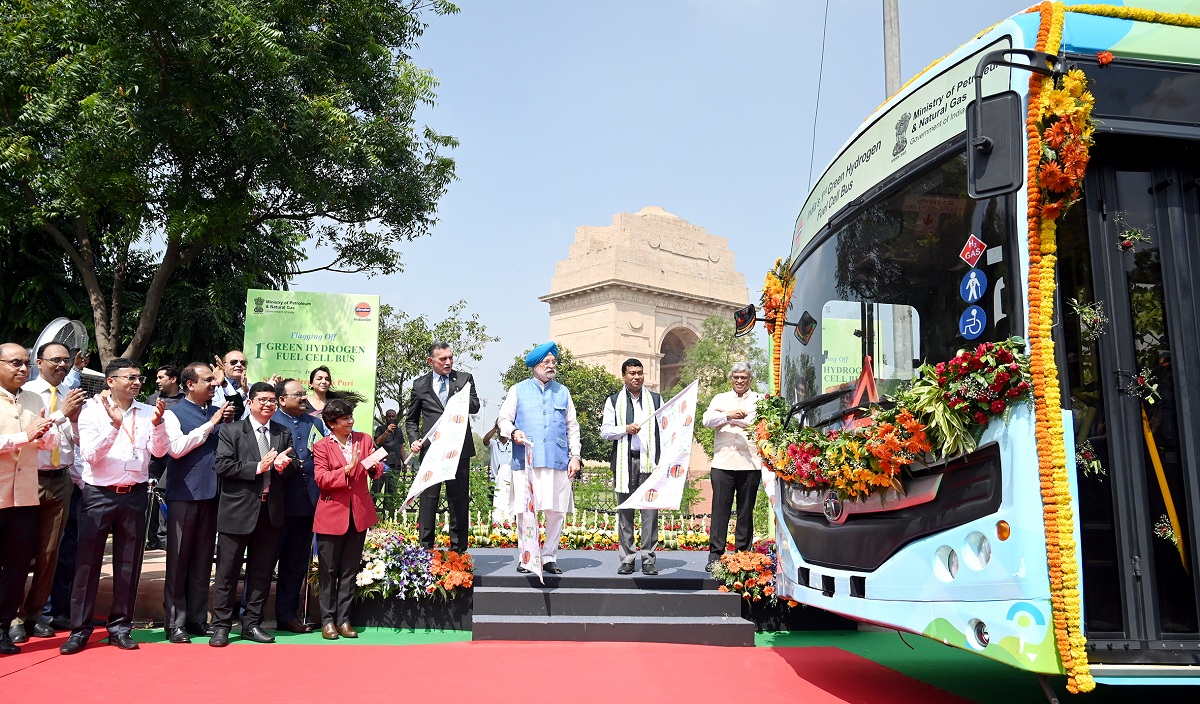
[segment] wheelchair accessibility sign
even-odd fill
[[[963,338],[969,340],[973,340],[979,337],[985,329],[987,324],[987,317],[985,312],[980,306],[972,305],[966,309],[960,317],[959,326],[959,331]]]

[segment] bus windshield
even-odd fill
[[[960,349],[983,342],[1003,339],[1022,330],[1009,282],[1014,256],[1005,197],[976,201],[967,196],[965,154],[959,152],[906,179],[905,186],[876,199],[835,224],[835,229],[807,250],[796,271],[796,284],[786,320],[798,323],[794,335],[785,336],[781,391],[790,402],[813,401],[804,416],[806,424],[817,424],[837,416],[845,406],[869,356],[878,393],[885,396],[911,377],[922,363],[949,360]]]

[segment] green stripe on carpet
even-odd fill
[[[353,639],[340,638],[336,641],[324,639],[319,631],[308,634],[300,634],[267,630],[275,635],[277,643],[297,645],[421,645],[471,641],[471,631],[375,628],[361,627],[357,629],[360,637]],[[166,643],[165,629],[155,628],[153,629],[137,629],[132,632],[134,639],[141,643]],[[240,638],[236,628],[230,633],[230,645],[252,644],[260,645]],[[193,636],[191,645],[208,645],[208,638]]]

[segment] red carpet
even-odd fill
[[[586,643],[472,642],[405,646],[269,645],[241,644],[218,650],[200,642],[186,646],[155,643],[129,653],[97,642],[73,657],[56,654],[63,637],[35,641],[20,655],[0,658],[0,689],[9,701],[37,693],[57,697],[70,693],[72,701],[112,701],[117,691],[123,700],[208,703],[226,696],[257,702],[358,701],[385,696],[401,701],[522,702],[549,697],[577,704],[611,704],[615,697],[636,696],[638,700],[667,702],[798,701],[807,703],[896,704],[967,701],[837,648],[728,648],[648,643]]]

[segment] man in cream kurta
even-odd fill
[[[38,450],[52,448],[59,438],[52,430],[52,421],[46,417],[43,400],[38,394],[23,390],[22,386],[28,379],[31,361],[29,353],[20,344],[6,343],[0,346],[0,537],[0,655],[18,654],[21,648],[10,641],[8,630],[22,599],[37,528],[39,504]]]
[[[711,472],[712,505],[708,570],[726,550],[729,518],[736,494],[737,516],[734,547],[739,551],[751,550],[753,538],[753,513],[761,472],[760,458],[747,433],[756,421],[755,408],[762,395],[750,390],[753,377],[749,365],[743,362],[733,364],[731,371],[732,391],[720,393],[713,398],[703,416],[703,426],[714,429],[714,453]]]
[[[581,442],[575,407],[568,390],[556,380],[558,348],[554,342],[548,342],[534,348],[526,357],[526,366],[531,368],[533,375],[510,389],[499,411],[498,420],[501,436],[512,438],[514,487],[532,486],[532,497],[524,497],[532,500],[532,512],[525,507],[518,511],[518,530],[524,532],[530,515],[539,510],[545,512],[545,540],[541,550],[542,573],[562,574],[556,563],[556,554],[566,513],[573,511],[573,495],[571,481],[579,474],[581,466]],[[523,469],[532,472],[532,479],[517,478]],[[527,568],[519,563],[518,572],[529,572]],[[514,494],[525,496],[519,489]]]

